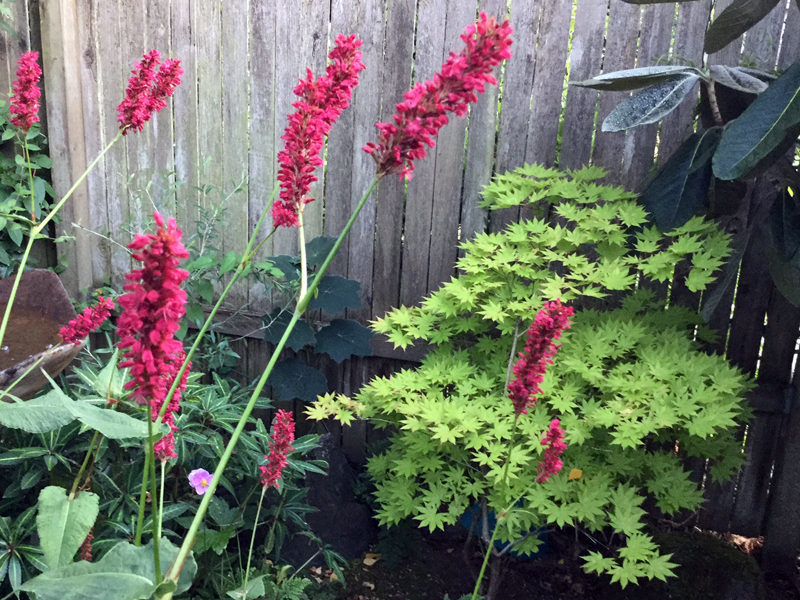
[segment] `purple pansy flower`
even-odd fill
[[[189,482],[194,487],[195,491],[198,495],[204,495],[210,485],[213,475],[204,469],[195,469],[189,473]]]

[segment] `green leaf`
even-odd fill
[[[48,568],[52,569],[69,564],[94,525],[99,509],[99,496],[90,492],[82,492],[73,498],[68,498],[66,490],[56,486],[48,486],[39,493],[37,521],[37,530]]]
[[[229,251],[223,259],[220,266],[219,270],[219,274],[222,275],[233,269],[237,266],[239,257],[237,255],[234,251]]]
[[[329,275],[322,278],[318,287],[316,296],[310,300],[308,308],[312,310],[321,309],[332,316],[342,313],[346,308],[361,308],[362,304],[359,295],[360,283],[337,275]]]
[[[204,279],[200,279],[193,282],[194,289],[197,293],[206,303],[211,304],[214,298],[214,292],[213,285],[210,280]]]
[[[42,457],[50,452],[45,448],[37,447],[30,447],[28,448],[19,448],[8,450],[0,456],[0,466],[6,467],[18,464],[28,459]]]
[[[308,268],[313,269],[321,265],[333,247],[337,238],[328,236],[317,236],[306,244],[306,257]]]
[[[770,74],[740,67],[734,67],[723,65],[710,65],[710,71],[711,77],[714,81],[732,89],[751,94],[759,94],[767,89],[768,84],[764,79],[775,80],[774,76]]]
[[[249,581],[246,589],[242,587],[227,592],[227,595],[234,599],[245,600],[250,600],[260,598],[266,594],[266,592],[263,581],[264,576],[259,576]]]
[[[117,600],[145,600],[151,597],[156,589],[153,556],[152,542],[145,546],[137,547],[123,541],[114,547],[100,560],[93,563],[82,561],[49,570],[23,584],[20,590],[35,593],[38,600],[94,600],[106,598]],[[180,594],[188,590],[198,568],[191,553],[180,575],[175,593]],[[179,551],[168,539],[162,538],[160,545],[161,572],[167,572]]]
[[[646,88],[627,98],[617,105],[605,119],[602,126],[602,132],[614,132],[645,124],[657,122],[677,107],[692,90],[699,79],[699,75],[689,74],[674,76],[668,80]]]
[[[321,329],[317,334],[317,343],[315,347],[316,352],[328,354],[335,362],[340,363],[352,356],[364,357],[373,355],[370,342],[373,336],[373,332],[356,321],[340,319],[332,321],[330,325]]]
[[[32,469],[26,472],[20,480],[20,486],[22,490],[26,490],[30,489],[36,485],[40,480],[45,470],[41,468],[36,469]]]
[[[683,225],[707,203],[708,191],[712,175],[711,160],[720,138],[722,131],[718,126],[714,128],[692,134],[677,150],[648,185],[641,195],[641,201],[652,216],[658,229],[663,232],[670,231]]]
[[[571,82],[571,85],[596,89],[603,91],[628,91],[642,88],[674,80],[676,75],[693,75],[700,76],[701,72],[693,67],[683,66],[650,66],[604,73],[588,80],[577,82]]]
[[[288,255],[277,255],[279,256],[270,257],[266,259],[265,263],[269,263],[281,271],[283,278],[287,281],[300,280],[300,270],[298,266],[299,262],[296,258]],[[262,262],[262,267],[265,265]]]
[[[735,0],[721,12],[710,25],[705,36],[704,51],[709,54],[717,52],[735,40],[766,16],[779,4],[780,0]]]
[[[793,142],[797,135],[796,128],[800,123],[800,63],[796,63],[785,72],[765,91],[736,119],[727,127],[723,134],[713,160],[714,176],[724,180],[737,179],[753,171],[776,150],[788,142]]]
[[[74,416],[61,402],[59,394],[54,391],[50,391],[46,394],[25,402],[9,403],[0,401],[0,424],[6,427],[14,429],[20,429],[29,433],[44,433],[58,429],[68,424],[74,420]]]
[[[123,374],[118,368],[118,358],[119,350],[115,350],[106,366],[100,371],[95,379],[92,383],[92,388],[101,398],[111,398],[120,399],[124,394],[124,379]]]
[[[324,394],[328,391],[326,378],[320,371],[306,365],[297,358],[292,358],[276,363],[272,373],[267,382],[283,402],[298,399],[308,402],[312,402],[320,395]]]
[[[767,247],[768,266],[773,282],[785,299],[796,306],[800,306],[800,204],[797,200],[797,195],[792,196],[787,189],[773,201],[769,216],[769,243]]]
[[[280,307],[276,307],[273,311],[262,318],[264,325],[264,340],[274,345],[278,344],[285,332],[292,318],[292,313],[288,310],[281,309]],[[302,320],[298,320],[295,324],[294,328],[288,338],[285,346],[297,351],[308,345],[313,345],[317,342],[314,333],[309,324]]]

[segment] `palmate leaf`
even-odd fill
[[[321,309],[331,316],[339,314],[348,308],[360,308],[362,304],[359,295],[360,283],[337,275],[327,275],[322,278],[318,287],[316,296],[310,300],[308,308],[312,310]]]
[[[712,175],[711,162],[713,154],[719,142],[722,131],[718,126],[714,128],[692,134],[669,159],[641,195],[641,201],[652,217],[659,230],[663,232],[670,231],[684,224],[706,204]]]
[[[760,21],[779,4],[781,0],[735,0],[720,13],[710,25],[705,36],[704,51],[709,54],[717,52],[735,40]]]
[[[268,383],[283,402],[298,399],[308,402],[314,401],[320,395],[324,394],[328,391],[326,378],[320,371],[306,365],[297,358],[292,358],[276,363],[272,373],[269,378]]]
[[[278,344],[285,332],[291,320],[292,316],[290,311],[277,307],[270,313],[263,316],[262,320],[264,324],[264,340],[274,345]],[[302,320],[298,320],[285,345],[295,351],[298,351],[307,345],[312,345],[316,343],[316,339],[314,333],[309,324]]]
[[[738,179],[764,167],[770,157],[776,159],[788,149],[797,137],[797,129],[800,125],[800,63],[796,63],[786,71],[743,112],[724,132],[713,160],[714,176],[724,180]]]
[[[329,326],[322,328],[317,335],[317,343],[314,349],[318,352],[328,354],[333,360],[339,363],[353,356],[363,357],[372,355],[372,351],[370,342],[373,336],[373,332],[356,321],[352,320],[339,319],[331,322]]]
[[[693,67],[669,65],[670,66],[648,66],[605,73],[584,81],[570,82],[570,85],[595,89],[603,91],[629,91],[646,87],[672,80],[677,76],[686,75],[695,75],[700,76],[701,72]]]
[[[667,80],[644,89],[627,98],[614,108],[604,121],[602,127],[602,132],[615,132],[641,125],[657,122],[673,110],[677,108],[694,87],[700,77],[694,74],[678,74]]]

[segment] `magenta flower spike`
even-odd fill
[[[128,131],[141,131],[145,123],[150,120],[154,112],[160,112],[166,105],[166,98],[172,96],[174,90],[180,83],[180,77],[183,71],[179,60],[168,59],[161,65],[159,51],[154,49],[144,55],[142,61],[136,64],[128,83],[124,98],[117,108],[118,118],[123,135],[127,135]],[[159,67],[158,73],[155,67]]]
[[[100,296],[97,303],[94,306],[86,307],[82,313],[72,320],[64,327],[60,330],[59,334],[63,341],[68,344],[73,344],[82,342],[91,332],[95,331],[110,317],[110,313],[115,307],[113,300],[104,298]]]
[[[544,462],[538,462],[538,475],[536,481],[540,483],[544,483],[548,481],[550,477],[558,473],[564,465],[560,457],[567,448],[567,444],[563,441],[564,433],[560,426],[560,419],[552,420],[546,433],[541,443],[545,448]]]
[[[273,427],[274,431],[269,444],[270,450],[269,456],[265,456],[268,462],[266,466],[260,466],[262,485],[266,488],[274,485],[278,489],[278,481],[282,476],[283,469],[288,465],[288,455],[293,449],[292,443],[294,439],[295,425],[292,414],[284,410],[278,410],[275,418]]]
[[[18,59],[17,78],[13,83],[13,94],[11,100],[10,112],[13,116],[11,120],[12,124],[18,127],[27,133],[32,125],[40,120],[38,115],[41,93],[38,83],[42,74],[41,69],[37,63],[38,57],[38,52],[26,52]]]

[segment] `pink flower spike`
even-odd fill
[[[560,345],[555,343],[560,337],[563,331],[570,328],[570,317],[574,315],[573,307],[564,307],[559,300],[545,303],[528,330],[528,336],[524,351],[519,353],[520,359],[513,368],[514,379],[508,384],[509,396],[512,401],[517,419],[522,414],[526,414],[528,409],[534,407],[541,390],[539,385],[543,380],[546,369],[551,363]]]
[[[17,78],[13,83],[13,94],[11,100],[10,112],[13,116],[10,122],[24,132],[27,133],[32,125],[40,120],[38,115],[41,93],[38,83],[42,74],[41,69],[37,63],[38,57],[38,52],[26,52],[18,59]]]
[[[183,71],[178,60],[168,59],[161,65],[160,60],[161,54],[154,49],[144,55],[142,61],[136,64],[126,90],[125,97],[117,108],[119,125],[125,136],[130,130],[141,131],[145,123],[150,120],[154,112],[160,112],[166,105],[166,98],[172,96],[176,86],[180,84],[180,77]],[[156,74],[155,68],[161,66]]]
[[[190,484],[198,495],[204,495],[208,488],[214,476],[204,469],[195,469],[189,473],[188,477]]]
[[[353,36],[346,37],[340,34],[336,37],[335,46],[329,55],[330,63],[324,75],[315,80],[312,72],[308,69],[306,78],[300,80],[293,92],[300,98],[292,106],[297,110],[288,117],[289,123],[282,138],[285,142],[285,148],[277,155],[280,165],[278,179],[281,183],[280,199],[273,204],[272,211],[274,227],[292,227],[298,225],[298,213],[315,198],[306,197],[311,186],[317,179],[313,172],[324,163],[320,156],[324,141],[343,110],[349,106],[353,88],[357,85],[359,72],[365,68],[361,60],[361,52],[357,49],[363,44]]]
[[[362,150],[371,154],[377,165],[377,177],[392,173],[411,179],[415,167],[413,162],[426,156],[426,148],[433,148],[435,144],[433,139],[448,121],[446,113],[451,112],[460,117],[467,113],[469,104],[477,101],[477,93],[484,93],[486,83],[495,85],[496,81],[492,74],[493,69],[504,60],[511,57],[510,50],[512,29],[507,20],[502,24],[498,24],[494,17],[488,19],[485,13],[480,13],[478,22],[467,27],[461,37],[466,47],[458,54],[452,53],[432,80],[417,84],[405,94],[405,101],[396,105],[397,113],[393,118],[394,122],[375,124],[379,131],[378,143],[369,142]]]
[[[560,426],[560,419],[552,420],[546,433],[541,443],[545,448],[545,453],[544,462],[539,462],[537,469],[538,473],[536,481],[540,483],[544,483],[548,481],[551,476],[557,474],[563,466],[563,461],[559,458],[567,448],[567,444],[563,441],[564,433]]]
[[[273,425],[273,433],[269,444],[270,450],[269,456],[264,456],[267,461],[267,466],[260,466],[262,485],[266,488],[272,486],[278,487],[278,481],[282,476],[283,469],[288,465],[288,455],[293,449],[292,443],[294,439],[295,426],[291,412],[283,410],[278,410]]]
[[[63,341],[68,344],[74,344],[82,342],[90,333],[97,330],[110,316],[110,311],[116,308],[113,300],[104,298],[100,296],[97,303],[94,306],[86,307],[80,315],[73,319],[64,327],[60,330],[59,334]]]

